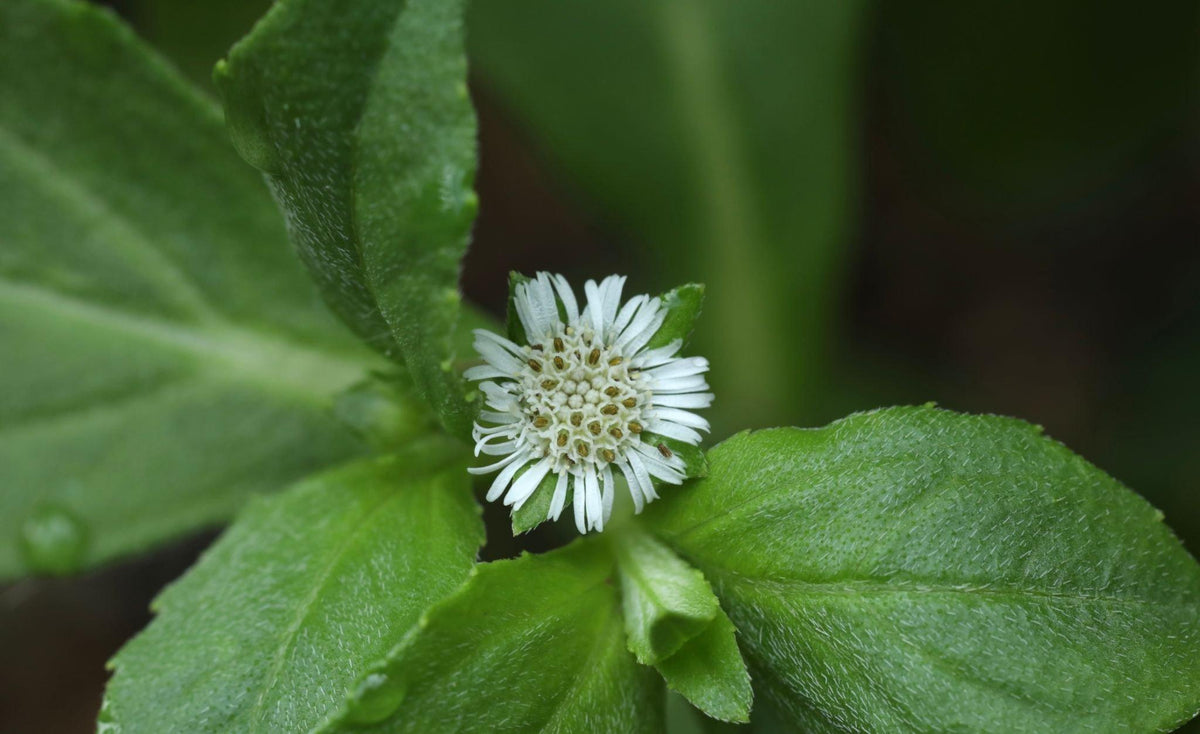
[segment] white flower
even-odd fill
[[[651,478],[678,485],[686,478],[684,462],[660,442],[648,442],[648,433],[696,445],[710,425],[691,410],[708,407],[713,399],[703,374],[709,367],[706,359],[676,357],[681,340],[651,350],[645,347],[663,324],[667,311],[660,299],[642,294],[620,304],[625,277],[609,276],[598,285],[590,280],[585,284],[586,306],[581,313],[574,294],[563,276],[538,273],[536,278],[516,286],[512,301],[527,338],[523,346],[485,330],[475,330],[475,348],[487,363],[465,371],[466,378],[480,381],[486,404],[474,428],[475,453],[504,457],[496,463],[469,471],[480,474],[499,471],[486,495],[489,502],[501,498],[516,511],[527,501],[548,474],[558,475],[547,518],[558,519],[571,492],[578,531],[602,530],[611,513],[614,496],[614,466],[625,476],[637,512],[657,497]]]

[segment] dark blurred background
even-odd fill
[[[821,424],[856,409],[933,400],[950,409],[1015,415],[1035,423],[1151,500],[1194,553],[1200,548],[1200,146],[1200,3],[1177,0],[1132,4],[1090,0],[994,3],[743,0],[476,0],[468,22],[482,161],[478,182],[482,210],[463,278],[467,296],[500,314],[508,270],[553,270],[578,278],[630,272],[632,292],[658,291],[690,279],[707,283],[709,296],[694,347],[713,361],[714,440],[745,427]],[[90,732],[104,682],[103,661],[148,620],[147,603],[161,586],[184,570],[213,535],[75,579],[22,582],[0,591],[0,732]],[[210,67],[267,7],[263,0],[124,0],[110,4],[207,91]]]

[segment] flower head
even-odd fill
[[[527,340],[523,345],[484,330],[475,330],[475,348],[486,363],[465,371],[467,379],[480,380],[486,403],[473,432],[476,453],[504,457],[491,465],[471,470],[474,474],[499,471],[486,495],[489,502],[500,498],[516,512],[550,474],[557,477],[547,518],[558,519],[571,493],[578,531],[602,530],[611,513],[614,496],[614,467],[625,477],[637,513],[657,496],[652,479],[679,485],[686,476],[684,462],[657,437],[697,445],[709,423],[691,411],[709,406],[713,398],[703,375],[709,367],[706,359],[677,357],[682,340],[647,349],[669,311],[659,298],[641,295],[620,303],[625,277],[615,275],[585,284],[586,305],[582,310],[564,277],[540,272],[535,278],[514,286],[513,305]]]

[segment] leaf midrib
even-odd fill
[[[324,404],[330,395],[348,387],[361,378],[370,363],[318,351],[306,345],[263,332],[232,325],[226,322],[187,324],[134,313],[99,303],[86,301],[46,287],[16,282],[0,276],[0,303],[29,308],[94,327],[105,328],[193,358],[202,371],[224,379],[233,379],[299,398],[301,402]]]
[[[619,611],[613,610],[604,621],[600,631],[595,635],[595,639],[586,659],[573,677],[570,685],[564,686],[566,693],[555,704],[554,711],[539,728],[539,732],[546,732],[553,726],[558,725],[576,702],[582,689],[581,685],[587,676],[593,674],[603,661],[612,652],[614,637],[623,633],[618,621]],[[619,643],[615,646],[619,655],[624,651]]]
[[[756,587],[774,587],[805,595],[860,597],[909,594],[924,595],[972,595],[988,597],[1008,597],[1056,600],[1081,603],[1121,604],[1136,606],[1167,606],[1196,607],[1200,613],[1200,603],[1180,600],[1114,596],[1110,595],[1060,592],[1047,589],[1021,588],[1005,586],[982,586],[966,584],[957,585],[913,582],[887,583],[872,579],[851,578],[835,581],[813,581],[790,578],[758,578],[749,576],[727,568],[705,564],[705,573],[731,580],[733,585],[752,589]]]
[[[167,300],[176,303],[198,318],[215,320],[218,316],[199,287],[179,266],[154,245],[150,237],[125,217],[113,210],[107,201],[66,171],[53,159],[12,132],[0,125],[0,147],[24,165],[24,171],[28,173],[52,195],[70,208],[93,215],[112,230],[115,236],[108,240],[114,249],[121,249],[136,263],[155,277],[150,280]]]

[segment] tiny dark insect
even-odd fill
[[[673,453],[664,443],[658,443],[657,447],[659,451],[665,458],[669,459],[673,457]]]

